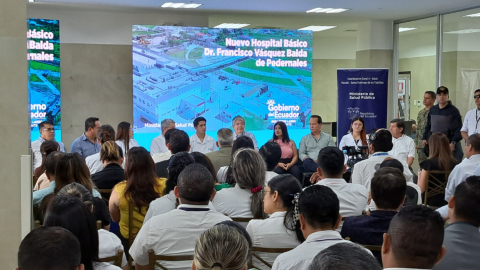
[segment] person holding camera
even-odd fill
[[[366,130],[365,127],[364,121],[362,117],[354,117],[352,120],[350,129],[348,133],[342,137],[342,138],[339,145],[339,149],[342,150],[346,146],[356,147],[357,148],[361,146],[367,146]]]

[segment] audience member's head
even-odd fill
[[[214,167],[210,159],[204,154],[200,152],[192,152],[191,154],[195,161],[195,163],[201,164],[202,165],[208,169],[212,175],[213,178],[216,183],[216,172]]]
[[[231,147],[233,146],[234,138],[232,130],[227,128],[221,128],[223,129],[219,129],[217,133],[217,145],[219,148],[226,147]]]
[[[60,158],[56,166],[55,185],[54,193],[56,194],[65,186],[71,183],[75,182],[80,184],[87,188],[91,192],[92,192],[94,185],[90,177],[90,172],[86,164],[84,158],[80,154],[76,153],[69,153]]]
[[[161,127],[163,136],[167,130],[175,128],[175,121],[171,119],[165,119],[161,121]]]
[[[392,135],[389,130],[384,129],[380,129],[370,134],[369,139],[369,143],[370,151],[371,153],[380,152],[387,152],[391,150],[392,150],[393,146],[392,139]]]
[[[253,246],[253,243],[251,238],[244,226],[243,226],[238,222],[231,220],[226,220],[216,224],[215,226],[222,225],[230,226],[231,227],[237,230],[247,241],[250,248]]]
[[[185,167],[179,175],[178,180],[177,187],[175,187],[175,194],[182,204],[203,205],[208,205],[209,201],[215,196],[214,183],[214,179],[210,171],[203,165],[194,163],[189,165]]]
[[[40,227],[30,232],[21,242],[18,253],[18,266],[17,270],[82,270],[85,268],[81,263],[81,251],[80,244],[76,236],[66,229],[59,227]]]
[[[130,198],[139,209],[144,206],[148,206],[150,202],[159,197],[159,195],[154,188],[158,186],[157,177],[155,170],[155,164],[149,152],[144,147],[134,147],[127,151],[127,160],[125,164],[125,177],[127,182],[124,196]]]
[[[468,158],[476,154],[480,154],[480,134],[473,134],[468,137],[468,138],[465,149],[466,149],[466,157]]]
[[[449,200],[449,215],[451,223],[460,221],[469,223],[474,225],[480,228],[480,176],[470,176],[463,182],[459,184],[456,188],[453,196]]]
[[[168,129],[165,133],[164,135],[165,139],[165,145],[168,145],[170,141],[170,136],[173,132],[177,130],[176,128],[171,128],[173,129]]]
[[[268,142],[262,146],[259,151],[260,154],[263,158],[265,162],[267,167],[267,171],[273,171],[278,164],[280,160],[282,152],[280,147],[277,143],[273,142]]]
[[[56,141],[52,140],[46,140],[41,144],[40,148],[40,152],[42,156],[42,163],[40,167],[44,169],[46,158],[49,154],[56,151],[60,151],[60,149],[59,145]]]
[[[125,122],[120,122],[117,127],[117,131],[116,140],[118,141],[122,141],[124,145],[125,149],[122,151],[126,154],[130,147],[129,143],[131,138],[133,137],[133,130],[130,123],[123,121]]]
[[[432,134],[429,138],[428,142],[429,148],[429,159],[433,158],[437,159],[441,170],[451,170],[452,162],[456,162],[455,161],[454,157],[449,145],[450,143],[448,137],[442,133],[438,132]]]
[[[376,171],[371,181],[371,195],[377,207],[377,210],[382,210],[397,211],[403,204],[405,199],[407,186],[405,176],[399,169],[390,167],[384,167]]]
[[[432,269],[435,264],[440,261],[444,255],[446,250],[442,246],[444,238],[444,222],[441,216],[435,211],[423,205],[417,205],[413,206],[405,206],[394,216],[391,222],[387,233],[383,234],[382,259],[384,268],[404,268],[427,269]]]
[[[217,225],[212,228],[202,233],[199,237],[196,244],[194,252],[194,257],[192,269],[201,270],[220,270],[224,269],[239,270],[246,270],[249,256],[249,245],[243,236],[233,227],[225,225]]]
[[[266,167],[262,158],[258,152],[252,149],[244,148],[235,152],[232,165],[233,176],[238,186],[242,189],[250,190],[252,194],[251,197],[251,210],[254,218],[264,218],[263,205],[263,191],[265,183],[265,177]]]
[[[103,125],[99,127],[96,136],[97,140],[99,144],[103,144],[108,141],[115,141],[115,131],[111,125]]]
[[[341,150],[336,147],[325,147],[320,150],[318,155],[317,162],[319,166],[317,171],[321,178],[342,178],[343,173],[346,171],[345,160],[344,154]]]
[[[226,180],[225,182],[231,185],[235,185],[236,181],[234,178],[233,173],[232,167],[231,165],[233,161],[233,158],[237,150],[244,148],[254,149],[254,145],[252,139],[246,136],[240,136],[234,141],[231,153],[231,163],[227,170]]]
[[[69,184],[62,188],[57,194],[57,196],[72,196],[77,198],[81,200],[89,209],[93,210],[93,195],[83,186],[79,184],[74,182],[74,183]]]
[[[359,245],[351,243],[338,243],[323,250],[316,255],[309,267],[308,270],[382,270],[382,268],[378,262],[366,249]]]
[[[395,168],[399,169],[402,173],[404,172],[404,168],[402,163],[398,160],[390,157],[386,157],[383,162],[380,164],[380,168]]]
[[[61,152],[53,152],[47,156],[45,160],[45,173],[48,179],[51,181],[55,180],[55,173],[56,167],[59,160],[64,157],[65,153]]]
[[[49,208],[46,215],[44,225],[46,227],[62,227],[68,230],[74,234],[80,242],[81,252],[81,263],[85,265],[85,270],[94,270],[93,263],[98,262],[99,242],[95,218],[91,210],[82,201],[75,197],[71,196],[56,196]]]
[[[298,199],[298,208],[301,227],[305,240],[312,232],[327,230],[333,230],[339,227],[342,218],[339,210],[340,206],[338,197],[332,189],[326,186],[320,185],[313,185],[313,186],[306,188],[300,195]]]
[[[294,215],[294,205],[293,203],[294,195],[302,191],[302,187],[299,181],[293,176],[289,174],[285,174],[281,175],[278,175],[272,178],[267,184],[263,201],[264,203],[264,212],[267,214],[272,214],[276,212],[280,212],[287,211],[284,220],[284,225],[289,231],[296,231],[297,237],[300,241],[304,240],[300,227],[299,220],[293,227]]]
[[[190,148],[190,140],[188,135],[185,131],[177,129],[171,133],[169,137],[169,141],[167,145],[167,148],[172,152],[170,153],[175,154],[181,152],[188,152]]]
[[[109,141],[102,144],[102,146],[100,152],[100,159],[104,165],[105,166],[106,164],[114,162],[120,164],[118,165],[122,165],[124,157],[123,152],[123,151],[119,145],[118,145],[113,141]]]
[[[164,191],[164,195],[169,194],[177,185],[177,180],[179,175],[185,167],[189,165],[190,164],[195,163],[195,161],[192,155],[187,152],[180,152],[175,154],[171,157],[167,168],[169,176],[166,182],[166,186]]]

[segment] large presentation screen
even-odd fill
[[[216,139],[216,132],[221,128],[231,128],[233,118],[238,114],[246,119],[246,130],[254,133],[260,146],[272,137],[274,124],[278,121],[284,121],[289,129],[289,134],[298,144],[302,136],[308,133],[308,119],[311,112],[312,64],[312,31],[269,29],[233,29],[139,25],[134,25],[132,30],[134,126],[136,139],[140,145],[149,148],[151,140],[161,133],[160,121],[169,118],[175,120],[177,128],[182,129],[191,135],[195,132],[192,120],[201,116],[207,119],[207,133]]]

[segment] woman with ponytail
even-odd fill
[[[97,132],[97,136],[96,137],[98,144],[102,145],[107,142],[110,141],[115,141],[115,131],[111,125],[104,125],[100,126]],[[86,157],[85,161],[89,169],[91,175],[102,170],[103,169],[103,165],[100,156],[100,152],[87,157]]]
[[[299,221],[294,218],[294,195],[302,191],[302,187],[298,180],[293,176],[289,174],[283,174],[275,177],[270,180],[267,185],[263,201],[264,205],[264,211],[271,216],[264,220],[251,220],[247,226],[247,230],[253,242],[253,247],[274,248],[293,248],[303,242],[304,238],[300,229]],[[259,253],[260,257],[272,265],[276,258],[280,254],[270,253]],[[254,261],[254,265],[258,266],[263,263]]]

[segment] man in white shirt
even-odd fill
[[[395,119],[390,122],[390,131],[392,135],[392,139],[393,147],[388,153],[393,156],[397,159],[407,163],[408,167],[412,166],[415,156],[415,143],[413,139],[408,136],[404,135],[405,127],[405,122],[400,119]]]
[[[199,152],[205,154],[210,152],[217,151],[217,147],[214,138],[206,134],[206,119],[203,117],[198,117],[193,122],[196,133],[190,137],[190,152]]]
[[[40,137],[36,140],[32,142],[31,143],[31,147],[33,151],[33,155],[34,159],[33,164],[33,169],[35,169],[41,166],[42,160],[42,154],[40,151],[41,144],[46,140],[55,140],[55,131],[54,127],[53,122],[49,121],[46,121],[42,122],[38,125],[40,134]],[[63,143],[58,141],[56,142],[59,144],[60,150],[61,152],[65,152],[65,147]]]
[[[480,132],[480,124],[479,126],[480,118],[480,89],[476,89],[474,93],[474,100],[476,107],[476,108],[470,110],[466,113],[461,131],[461,135],[464,140],[467,141],[468,137],[472,135],[472,134],[476,134]]]
[[[446,253],[446,249],[442,245],[444,237],[444,222],[440,215],[433,210],[423,205],[417,205],[415,206],[407,206],[401,209],[391,222],[387,233],[383,235],[382,258],[384,269],[432,269],[436,263],[440,261]]]
[[[366,188],[359,184],[352,184],[348,183],[342,178],[343,174],[346,170],[346,165],[344,165],[344,160],[345,158],[343,152],[336,147],[326,147],[319,151],[318,158],[317,158],[319,167],[317,170],[320,180],[316,185],[322,185],[330,187],[336,194],[340,202],[340,212],[343,217],[360,216],[367,205],[368,196],[368,192]]]
[[[366,187],[369,192],[371,180],[375,172],[380,168],[380,164],[388,157],[395,158],[387,153],[392,149],[393,146],[391,133],[385,129],[381,129],[369,135],[369,150],[371,157],[355,164],[352,175],[352,183],[360,184]],[[413,182],[413,176],[406,163],[401,161],[400,161],[404,167],[404,174],[407,182]]]
[[[149,261],[148,250],[152,248],[157,255],[175,256],[182,255],[193,255],[196,241],[199,235],[220,222],[231,219],[223,214],[210,210],[208,206],[209,201],[215,196],[214,181],[213,177],[209,171],[203,165],[197,164],[190,164],[181,172],[178,178],[178,184],[174,190],[175,195],[179,200],[180,204],[178,208],[167,213],[153,217],[143,225],[129,251],[135,263],[135,269],[140,270],[149,270]],[[159,261],[163,266],[169,269],[186,269],[191,267],[191,261],[181,261],[169,262]]]
[[[342,216],[339,212],[339,201],[337,196],[331,188],[321,185],[314,185],[307,188],[299,195],[298,202],[298,217],[300,222],[301,230],[306,240],[294,249],[278,256],[273,265],[271,270],[285,270],[289,269],[294,270],[307,269],[316,255],[321,251],[326,248],[337,243],[346,242],[336,230],[341,222]]]
[[[169,151],[167,147],[166,146],[165,139],[164,135],[167,130],[175,128],[175,121],[171,119],[163,119],[165,120],[161,121],[161,125],[162,133],[157,137],[152,140],[150,147],[150,153],[152,156],[158,153],[164,153]]]

